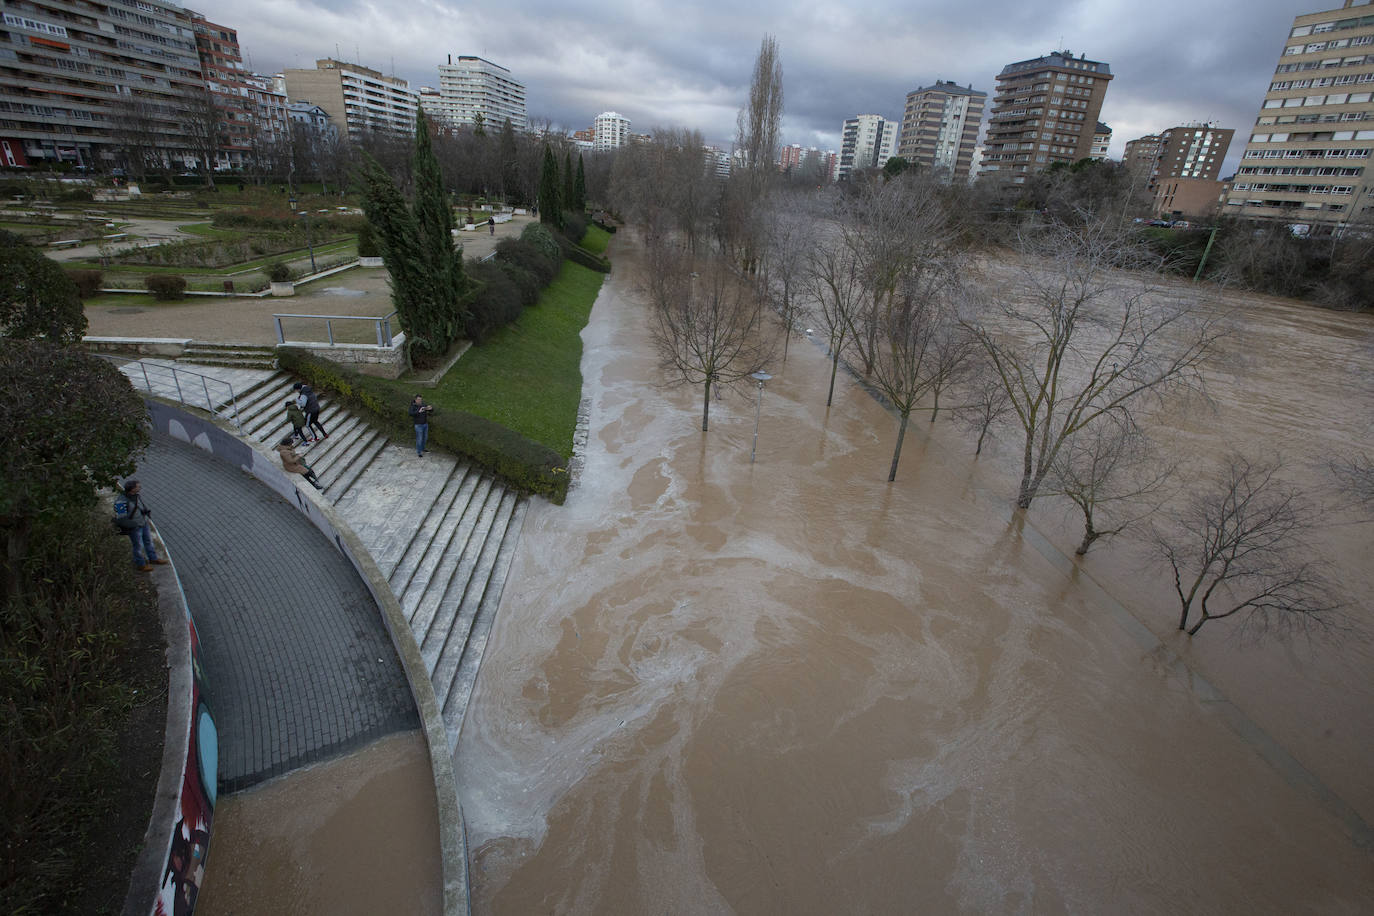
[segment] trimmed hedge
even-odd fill
[[[493,330],[508,324],[518,318],[523,307],[522,292],[503,265],[497,261],[482,261],[470,260],[464,265],[468,276],[475,284],[475,292],[468,308],[472,317],[465,328],[466,335],[478,344]]]
[[[184,298],[187,282],[184,277],[177,275],[153,275],[145,278],[145,285],[151,295],[158,301],[176,301]]]
[[[430,418],[430,442],[464,458],[522,492],[541,495],[560,505],[566,500],[568,475],[563,458],[555,451],[484,418],[461,411],[438,410]],[[278,348],[278,360],[281,367],[305,379],[318,391],[328,390],[351,409],[363,414],[371,424],[403,442],[413,437],[413,425],[407,412],[408,401],[399,397],[380,380],[363,375],[295,348]]]
[[[496,258],[517,265],[535,276],[541,288],[548,285],[558,273],[563,258],[560,250],[553,257],[541,246],[522,239],[504,239],[496,247]]]

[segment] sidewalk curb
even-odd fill
[[[439,703],[418,645],[401,608],[386,579],[359,538],[330,505],[326,503],[311,489],[298,487],[293,479],[254,443],[236,434],[216,419],[187,411],[181,404],[145,395],[154,428],[209,452],[215,458],[237,466],[294,504],[352,563],[375,600],[399,658],[417,708],[429,753],[437,808],[445,916],[467,916],[470,912],[466,833],[458,792],[456,772]],[[215,439],[222,439],[222,448],[215,449]]]

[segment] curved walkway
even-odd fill
[[[418,727],[418,715],[399,661],[370,594],[348,561],[288,503],[252,478],[186,444],[156,433],[138,472],[160,535],[168,544],[199,632],[204,666],[220,736],[221,791],[234,792],[299,767],[350,751],[382,736]]]

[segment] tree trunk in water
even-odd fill
[[[939,393],[937,389],[934,394],[933,409],[930,417],[930,421],[933,425],[937,418],[939,410]]]
[[[1182,631],[1186,629],[1190,610],[1190,604],[1184,604],[1182,608],[1178,629]]]
[[[977,442],[975,453],[975,457],[978,457],[981,453],[985,438],[988,431],[988,426],[984,425],[981,429]]]
[[[709,410],[710,400],[711,380],[709,375],[704,384],[704,395],[702,424],[701,428],[703,432],[708,431]]]
[[[1196,634],[1209,618],[1204,612],[1203,617],[1192,627],[1187,630],[1187,635],[1191,637]]]
[[[838,364],[838,352],[832,358],[832,370],[830,378],[829,389],[826,404],[827,407],[832,406],[833,398],[833,393],[836,379]]]
[[[896,445],[892,460],[888,481],[893,483],[896,474],[905,432],[908,424],[909,416],[909,412],[902,412]]]
[[[1017,504],[1020,509],[1028,509],[1035,495],[1035,488],[1032,482],[1034,474],[1033,461],[1033,434],[1028,432],[1023,455],[1023,475],[1020,483]]]
[[[1084,537],[1075,552],[1077,556],[1084,556],[1095,541],[1100,535],[1093,529],[1090,521],[1086,524]]]

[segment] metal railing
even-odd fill
[[[387,348],[393,346],[393,338],[391,326],[391,320],[397,313],[393,311],[383,317],[306,314],[273,314],[278,344],[284,344],[288,342],[285,336],[282,319],[309,319],[325,321],[329,346],[336,346],[333,324],[334,321],[356,321],[373,322],[376,333],[376,346]]]
[[[121,371],[138,387],[141,380],[143,389],[154,395],[176,400],[185,405],[202,408],[216,416],[226,419],[241,431],[233,385],[227,381],[182,369],[172,365],[140,359],[131,359],[110,354],[98,354],[119,364]],[[218,394],[218,400],[210,394],[213,389]]]

